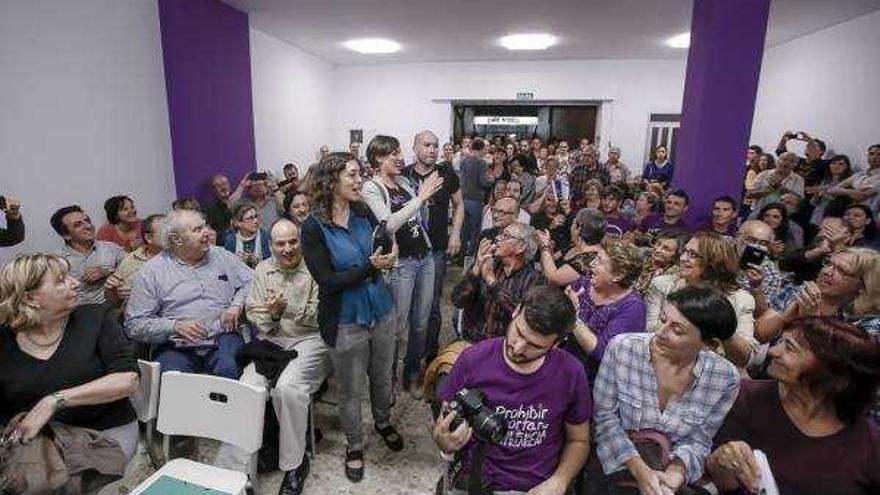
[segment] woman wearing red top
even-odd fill
[[[97,231],[97,239],[117,244],[128,252],[135,250],[143,243],[141,232],[141,221],[138,216],[133,200],[129,196],[120,195],[109,198],[105,201],[104,206],[108,222]]]

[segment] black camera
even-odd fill
[[[372,249],[374,254],[378,248],[380,254],[384,255],[392,253],[394,240],[387,229],[387,220],[381,220],[374,230],[372,237]]]
[[[7,201],[5,197],[1,195],[0,196],[0,210],[6,210],[7,208]]]
[[[768,251],[760,245],[750,244],[745,247],[740,260],[740,267],[745,270],[750,268],[751,265],[760,266],[765,260],[768,255]]]
[[[467,423],[481,439],[496,445],[500,444],[507,435],[507,425],[502,414],[493,412],[485,402],[485,394],[477,389],[463,388],[456,393],[455,398],[448,405],[449,411],[456,411],[456,417],[449,429],[455,430],[463,421]]]

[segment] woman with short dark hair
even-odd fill
[[[255,268],[259,262],[271,256],[270,243],[270,236],[267,230],[260,227],[261,218],[256,206],[251,203],[243,202],[234,206],[232,211],[231,228],[224,234],[223,243],[226,250],[235,254],[250,268]]]
[[[418,385],[424,355],[434,291],[434,264],[431,241],[425,226],[427,222],[425,206],[442,187],[444,179],[435,170],[416,187],[402,172],[403,163],[399,141],[394,137],[378,135],[371,140],[367,148],[367,156],[375,171],[373,178],[364,182],[362,194],[363,200],[378,220],[383,222],[388,233],[394,238],[398,251],[398,260],[388,276],[395,307],[396,334],[400,345],[406,334],[406,350],[401,382],[403,390],[420,399],[421,389]]]
[[[865,415],[880,383],[880,343],[865,331],[834,318],[808,317],[792,321],[785,329],[782,337],[770,350],[771,362],[767,371],[772,380],[746,380],[742,382],[739,396],[715,439],[715,449],[707,461],[707,471],[718,488],[727,493],[759,493],[760,483],[769,481],[760,477],[754,451],[759,450],[766,455],[775,482],[781,495],[868,494],[880,493],[880,428]]]
[[[731,337],[736,329],[736,317],[732,306],[723,293],[704,286],[689,286],[670,294],[664,307],[663,326],[655,333],[628,333],[615,337],[606,349],[593,390],[596,457],[601,463],[601,471],[594,464],[586,481],[622,471],[635,481],[641,494],[672,493],[684,485],[698,480],[703,475],[703,464],[710,451],[712,439],[735,400],[739,386],[739,374],[732,364],[712,350]],[[636,446],[650,435],[663,437],[659,444],[669,443],[670,459],[650,459]],[[613,493],[635,493],[618,487]]]
[[[144,242],[141,236],[141,221],[138,217],[138,213],[133,201],[129,196],[118,195],[105,200],[104,207],[108,223],[102,226],[97,233],[97,239],[117,244],[128,252],[135,250]]]

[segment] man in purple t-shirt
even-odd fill
[[[620,211],[620,207],[625,198],[625,193],[620,187],[613,185],[605,189],[602,194],[601,205],[600,209],[605,215],[607,226],[607,231],[616,237],[620,237],[636,228],[635,223]]]
[[[441,392],[444,409],[437,421],[433,434],[444,458],[451,459],[452,454],[462,455],[465,467],[453,482],[452,494],[468,486],[471,460],[478,438],[465,421],[450,432],[456,412],[447,412],[446,404],[462,389],[479,390],[485,394],[485,404],[506,420],[507,436],[497,445],[487,444],[482,469],[482,485],[495,492],[526,492],[540,486],[539,493],[563,494],[582,467],[589,453],[589,421],[592,415],[591,392],[582,366],[573,356],[555,347],[560,338],[571,330],[575,321],[575,307],[559,288],[544,286],[529,290],[522,305],[518,307],[505,337],[485,340],[464,351],[453,368]]]
[[[735,200],[729,196],[722,196],[714,199],[711,217],[699,230],[716,233],[727,238],[732,241],[737,235],[737,204]]]
[[[654,232],[674,228],[689,231],[689,227],[684,219],[684,215],[688,209],[689,201],[689,196],[685,191],[678,189],[668,193],[664,201],[664,210],[662,215],[658,214],[653,214],[645,218],[639,226],[639,230],[644,233],[650,235]]]

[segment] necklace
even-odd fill
[[[63,330],[54,340],[46,344],[42,344],[36,341],[27,333],[23,334],[24,338],[34,345],[38,347],[44,348],[48,348],[53,346],[58,343],[64,334]]]

